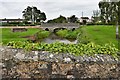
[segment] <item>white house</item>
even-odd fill
[[[87,23],[93,22],[92,21],[92,20],[88,18],[90,17],[82,17],[78,19],[80,20],[79,21],[82,23],[85,21]]]

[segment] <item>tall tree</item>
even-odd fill
[[[71,15],[73,16],[68,17],[68,22],[72,23],[76,23],[78,19],[75,15]]]
[[[118,25],[120,25],[120,0],[118,3]],[[118,41],[119,39],[118,44],[118,48],[120,52],[120,31],[118,31]],[[120,30],[120,26],[118,26],[118,30]],[[119,53],[119,55],[120,55],[120,54]]]
[[[112,2],[111,0],[107,1],[109,0],[102,0],[104,1],[100,1],[98,5],[99,5],[101,15],[100,13],[101,22],[102,21],[104,23],[109,23],[116,24],[116,20],[118,16],[117,14],[118,12],[118,7],[117,2]]]
[[[119,32],[120,28],[120,25],[119,27],[120,23],[120,1],[118,1],[117,4],[118,8],[117,6],[118,10],[117,15],[118,15],[117,19],[116,30],[116,37],[119,41],[120,39],[120,30]],[[118,46],[119,46],[119,50],[120,48],[120,42]]]
[[[117,5],[118,5],[118,23],[120,26],[120,0]]]
[[[98,10],[93,10],[93,14],[92,19],[93,17],[93,22],[98,22],[100,19],[100,11]]]
[[[118,24],[119,24],[119,17],[118,16],[119,16],[119,8],[120,8],[119,5],[120,5],[120,2],[118,2],[119,0],[117,2],[113,2],[113,0],[106,1],[107,0],[101,1],[99,2],[99,7],[101,11],[101,20],[105,21],[105,23],[113,23],[113,24],[116,24],[116,39],[119,39],[119,25]],[[106,20],[106,21],[105,20]]]
[[[42,21],[45,21],[46,20],[46,16],[44,12],[41,12],[41,11],[36,8],[38,7],[31,7],[29,6],[25,9],[24,10],[22,13],[23,13],[23,18],[24,16],[25,21],[32,21],[30,22],[34,23]]]

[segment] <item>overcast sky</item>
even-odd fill
[[[28,7],[26,6],[35,6],[40,10],[42,11],[40,12],[45,12],[46,16],[47,16],[47,20],[59,17],[59,15],[62,15],[66,17],[73,15],[75,15],[80,18],[82,16],[82,12],[83,12],[83,16],[86,16],[91,17],[92,15],[92,11],[95,10],[99,9],[98,6],[99,1],[102,1],[100,0],[38,0],[40,1],[36,0],[0,0],[0,18],[22,18],[22,11],[26,8]]]

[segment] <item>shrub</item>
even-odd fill
[[[67,33],[65,37],[68,39],[76,39],[79,32],[76,30],[72,31],[69,31],[68,34]]]
[[[49,31],[45,31],[41,30],[35,34],[36,40],[41,40],[48,37],[50,34],[50,32]]]
[[[78,43],[86,44],[90,42],[89,37],[88,39],[87,34],[85,34],[83,29],[80,29],[79,34],[77,36]]]
[[[68,30],[60,30],[57,32],[55,33],[62,38],[65,38],[68,33]]]
[[[55,33],[62,38],[71,39],[76,39],[79,32],[79,29],[73,31],[71,30],[60,30],[57,32]]]

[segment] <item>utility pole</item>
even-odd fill
[[[83,11],[82,13],[82,18],[83,16]]]

